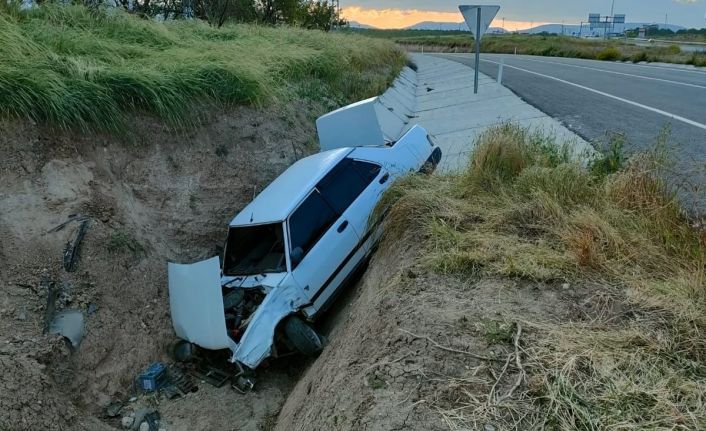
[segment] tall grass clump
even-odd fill
[[[198,21],[159,22],[141,19],[116,9],[90,10],[80,6],[64,6],[45,3],[41,7],[22,12],[5,5],[0,12],[0,116],[30,119],[62,128],[122,130],[127,116],[142,112],[158,116],[171,126],[195,123],[206,110],[200,108],[236,104],[264,104],[304,97],[325,99],[337,104],[376,94],[387,85],[404,64],[404,55],[389,42],[350,35],[331,34],[294,28],[235,24],[218,29]]]
[[[488,130],[478,138],[466,171],[451,175],[408,178],[394,185],[384,203],[390,207],[388,240],[413,241],[421,247],[420,262],[440,274],[465,278],[500,277],[543,283],[590,284],[593,298],[605,298],[610,304],[575,322],[540,321],[523,315],[520,308],[516,317],[534,335],[524,350],[527,378],[517,396],[500,409],[499,421],[512,417],[509,426],[589,430],[618,429],[706,429],[706,276],[706,236],[688,217],[674,191],[661,176],[665,154],[660,148],[627,158],[620,154],[621,139],[616,138],[606,154],[589,162],[573,160],[555,140],[510,124]],[[470,420],[459,427],[475,423],[470,409]],[[527,412],[519,422],[514,419],[520,412]],[[449,408],[465,409],[452,403]]]

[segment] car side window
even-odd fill
[[[340,216],[374,179],[380,171],[380,166],[372,163],[345,158],[335,167],[317,184],[317,188],[321,193],[324,198]]]
[[[302,257],[306,255],[317,242],[336,220],[338,216],[317,190],[314,190],[294,212],[290,217],[289,224],[291,244],[291,251],[299,247],[303,250]]]

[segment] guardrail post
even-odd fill
[[[501,57],[500,61],[498,74],[497,79],[498,84],[501,84],[502,86],[503,71],[504,67],[504,57]]]

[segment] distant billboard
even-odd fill
[[[599,23],[601,18],[600,14],[598,14],[591,13],[588,18],[588,22],[592,24],[597,23]]]
[[[616,24],[625,24],[626,20],[626,15],[624,14],[618,14],[613,16],[613,23]]]

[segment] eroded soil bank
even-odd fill
[[[297,159],[315,150],[313,119],[323,111],[321,107],[302,104],[285,112],[242,107],[218,115],[189,132],[170,132],[151,119],[136,119],[124,137],[58,132],[22,122],[0,122],[0,283],[0,430],[110,429],[119,425],[119,420],[104,420],[102,408],[113,400],[125,399],[135,375],[153,360],[167,360],[168,345],[175,340],[169,315],[166,275],[166,261],[189,262],[215,255],[224,240],[228,221],[277,175]],[[298,370],[278,367],[261,372],[258,392],[242,396],[225,387],[217,390],[204,384],[200,392],[160,409],[168,429],[256,429],[273,420]],[[56,309],[79,308],[86,316],[86,333],[79,347],[73,352],[60,337],[43,334],[48,282],[61,289]],[[90,217],[90,226],[82,243],[76,272],[68,273],[62,267],[62,256],[66,243],[74,237],[78,222],[52,234],[47,232],[76,213]]]

